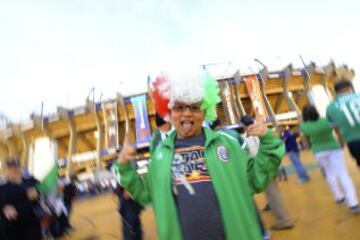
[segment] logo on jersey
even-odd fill
[[[225,146],[221,145],[222,146],[218,146],[217,150],[217,154],[219,159],[224,162],[229,162],[229,155],[228,151]]]

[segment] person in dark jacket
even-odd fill
[[[158,145],[161,142],[165,139],[166,139],[169,134],[170,134],[171,130],[172,127],[170,122],[165,121],[157,112],[155,115],[155,121],[157,129],[155,129],[152,135],[150,143],[150,152],[152,152]]]
[[[143,209],[143,206],[134,201],[131,197],[130,193],[127,191],[117,182],[116,189],[115,187],[114,192],[118,198],[119,209],[118,210],[121,218],[123,234],[123,240],[142,240],[143,238],[142,229],[141,225],[140,214]],[[112,172],[116,175],[117,181],[121,177],[116,168],[111,168]]]
[[[295,169],[298,176],[298,182],[300,183],[304,183],[309,181],[310,179],[308,175],[306,170],[301,162],[300,157],[299,151],[296,140],[296,135],[292,133],[291,132],[291,131],[287,129],[283,126],[281,126],[281,137],[283,140],[285,144],[287,154]]]
[[[41,240],[41,233],[40,220],[36,214],[35,209],[38,208],[38,198],[39,194],[36,188],[37,181],[33,178],[23,178],[22,175],[19,162],[17,159],[10,159],[6,161],[6,171],[5,175],[6,179],[6,183],[1,186],[0,191],[0,207],[1,211],[0,213],[1,223],[3,227],[5,240],[18,240],[22,239],[31,240]]]
[[[4,223],[5,219],[2,213],[0,213],[0,239],[5,239],[5,230]],[[4,186],[5,186],[5,182],[6,183],[4,179],[0,177],[0,206],[4,206],[5,204],[4,205],[4,200],[2,195]]]
[[[68,218],[67,225],[69,226],[66,226],[67,230],[71,229],[73,228],[71,224],[70,223],[70,218],[72,210],[72,204],[76,196],[76,186],[75,184],[76,180],[76,176],[72,176],[70,179],[70,183],[66,184],[64,187],[64,204],[68,213]]]

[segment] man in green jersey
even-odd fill
[[[355,159],[360,168],[360,94],[355,93],[352,83],[345,79],[343,79],[334,85],[337,96],[330,104],[327,108],[326,116],[332,127],[334,127],[339,136],[341,143],[345,142],[348,146],[350,152]]]

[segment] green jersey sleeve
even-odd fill
[[[337,127],[336,123],[334,121],[333,117],[334,109],[333,104],[331,104],[327,107],[326,112],[326,118],[328,122],[330,127]]]
[[[345,141],[349,143],[349,142],[356,141],[360,140],[360,94],[354,93],[339,96],[331,103],[327,109],[327,118],[330,123],[330,127],[337,127],[340,131],[341,134]]]
[[[259,150],[256,156],[248,160],[248,170],[247,168],[249,183],[254,193],[260,192],[264,190],[267,186],[270,181],[276,176],[279,166],[285,154],[285,147],[283,142],[278,138],[269,130],[260,140]]]
[[[149,204],[151,201],[149,185],[150,172],[144,176],[141,176],[137,173],[135,169],[131,164],[132,163],[122,164],[121,164],[117,162],[113,164],[113,166],[114,170],[118,172],[120,176],[121,177],[117,179],[120,181],[120,185],[126,189],[131,195],[132,198],[137,202],[144,205]]]

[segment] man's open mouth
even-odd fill
[[[181,125],[183,130],[185,133],[189,133],[190,132],[192,127],[194,124],[194,123],[195,122],[191,121],[185,120],[187,121],[181,121]]]

